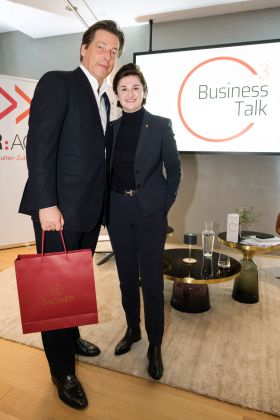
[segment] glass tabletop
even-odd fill
[[[275,250],[280,249],[280,244],[274,244],[265,246],[265,245],[260,242],[259,246],[255,244],[253,245],[247,244],[242,242],[246,237],[260,235],[264,235],[264,233],[263,232],[251,231],[243,231],[242,233],[242,237],[238,239],[238,242],[234,242],[228,241],[226,239],[227,232],[222,232],[218,234],[218,238],[219,242],[223,243],[223,244],[232,248],[240,249],[244,251],[257,252],[267,252]]]
[[[184,261],[188,256],[189,248],[178,248],[174,249],[169,249],[164,251],[164,278],[178,282],[197,284],[207,284],[225,282],[233,279],[241,272],[241,266],[239,262],[233,258],[230,257],[230,268],[219,268],[218,265],[219,252],[213,252],[212,258],[207,258],[203,257],[203,252],[199,249],[192,249],[191,254],[191,258],[195,259],[196,263],[188,263]]]

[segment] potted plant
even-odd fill
[[[256,214],[253,207],[251,206],[243,206],[235,209],[236,213],[240,214],[239,215],[239,235],[241,239],[243,237],[242,232],[243,231],[249,227],[256,219]]]

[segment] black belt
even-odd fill
[[[133,189],[127,190],[120,189],[118,188],[112,187],[111,190],[117,193],[122,194],[129,197],[135,196],[137,194],[137,190],[131,190]]]

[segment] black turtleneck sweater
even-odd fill
[[[134,173],[133,169],[134,165],[136,151],[138,143],[140,131],[144,113],[144,109],[142,107],[140,110],[132,113],[123,112],[122,120],[116,141],[112,166],[111,188],[122,191],[124,190],[136,189]]]

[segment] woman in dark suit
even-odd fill
[[[170,120],[149,113],[143,107],[147,94],[147,84],[138,66],[132,63],[122,66],[114,77],[113,88],[123,112],[122,117],[112,123],[112,138],[109,175],[110,197],[108,229],[116,259],[122,297],[122,303],[127,323],[126,333],[115,349],[115,355],[121,355],[128,352],[133,344],[141,339],[140,322],[140,300],[139,277],[141,280],[144,304],[145,322],[149,343],[147,356],[149,360],[148,373],[155,379],[160,379],[163,373],[161,346],[164,329],[163,263],[163,253],[167,230],[167,213],[175,200],[181,176],[180,161]]]

